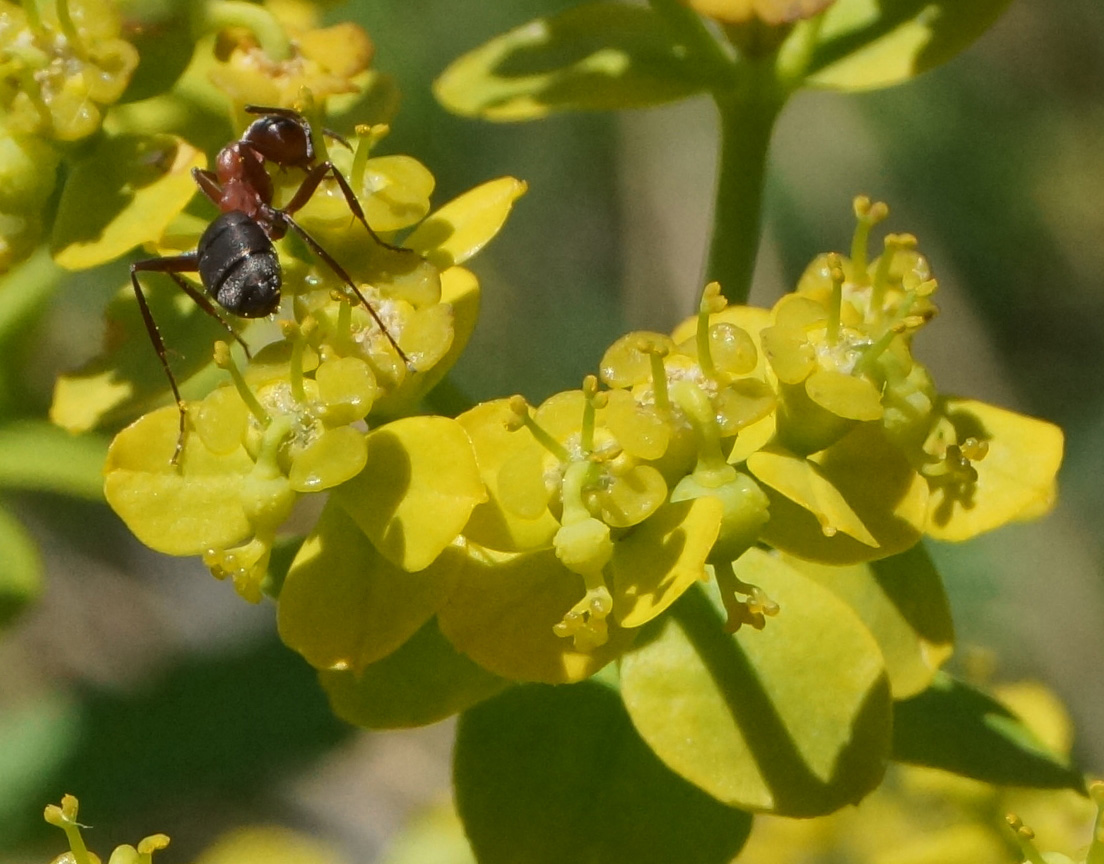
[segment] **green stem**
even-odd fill
[[[733,304],[746,304],[750,290],[760,238],[767,155],[773,127],[785,100],[785,95],[776,88],[770,65],[749,67],[751,74],[740,91],[714,95],[719,111],[721,140],[720,157],[707,281],[718,281],[726,298]]]

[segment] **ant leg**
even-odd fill
[[[416,255],[415,251],[402,247],[393,245],[382,240],[368,223],[362,208],[347,180],[332,162],[327,161],[312,167],[292,198],[282,210],[288,214],[293,214],[308,202],[328,172],[337,181],[349,208],[355,217],[364,227],[375,242],[392,251]]]
[[[192,174],[193,178],[201,192],[213,203],[218,207],[221,203],[222,191],[215,173],[207,170],[201,169],[197,167],[192,169]]]
[[[227,332],[243,349],[247,358],[252,359],[252,354],[248,345],[240,335],[234,330],[232,326],[218,311],[217,307],[203,294],[174,271],[165,271],[177,284],[196,304],[201,310],[220,323]]]
[[[307,124],[304,116],[299,112],[290,108],[262,106],[251,104],[244,106],[244,111],[251,114],[276,116],[294,121],[301,124]]]
[[[183,272],[197,272],[198,268],[196,253],[187,253],[179,256],[148,259],[132,263],[130,269],[131,280],[144,324],[168,380],[180,414],[178,441],[169,463],[178,465],[186,434],[186,407],[183,401],[174,375],[168,362],[166,348],[137,277],[137,272],[159,272],[168,274],[199,308],[219,322],[243,349],[248,357],[252,356],[249,347],[241,337],[218,312],[210,301],[179,275]]]
[[[130,276],[140,310],[147,332],[168,380],[179,411],[179,430],[176,445],[170,461],[173,466],[178,466],[184,443],[186,432],[186,406],[182,399],[178,386],[167,359],[165,345],[151,312],[137,277],[138,271],[168,272],[165,262],[172,262],[182,266],[187,262],[175,259],[149,259],[132,263],[130,267]],[[194,260],[194,256],[178,256],[182,259],[190,257]]]
[[[328,138],[337,142],[350,151],[354,149],[350,144],[347,139],[338,133],[328,128],[323,128],[322,134]]]
[[[345,269],[300,225],[293,219],[289,213],[285,211],[274,211],[279,214],[281,219],[300,236],[316,256],[322,260],[352,291],[359,301],[363,304],[392,346],[411,372],[417,371],[409,357],[398,344],[396,340],[380,317],[378,312],[357,287]]]

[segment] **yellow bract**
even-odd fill
[[[196,193],[191,170],[206,167],[206,156],[183,139],[167,135],[150,137],[116,136],[105,138],[90,155],[76,164],[64,188],[50,244],[57,263],[70,270],[82,270],[110,261],[140,245],[157,241]],[[98,201],[98,206],[90,206],[89,201]]]
[[[172,555],[198,555],[210,549],[232,546],[248,537],[252,529],[245,512],[240,490],[243,478],[253,467],[253,461],[241,446],[227,454],[217,455],[194,443],[185,447],[179,469],[169,461],[175,447],[178,433],[178,413],[175,406],[169,406],[142,417],[118,435],[110,448],[105,469],[105,496],[112,507],[141,541],[155,550]]]
[[[661,614],[693,584],[705,578],[705,563],[720,528],[723,509],[721,502],[715,497],[701,497],[694,500],[667,505],[631,535],[617,544],[613,562],[613,589],[615,618],[625,627],[639,627]]]
[[[941,540],[962,541],[1010,522],[1044,515],[1054,503],[1056,489],[1055,477],[1062,460],[1064,437],[1062,431],[1055,425],[972,400],[947,399],[942,408],[946,421],[930,438],[924,449],[938,457],[951,444],[961,445],[966,438],[972,437],[985,444],[988,450],[981,458],[969,461],[976,474],[976,480],[960,480],[951,475],[924,472],[932,489],[925,528],[929,535]],[[946,434],[947,423],[953,431]]]
[[[514,203],[527,189],[527,184],[511,177],[503,177],[485,183],[463,194],[428,216],[408,238],[406,245],[423,256],[435,266],[442,270],[465,261],[478,252],[502,227]]]
[[[367,468],[357,477],[334,491],[335,497],[383,555],[405,571],[417,571],[426,568],[461,531],[475,506],[487,498],[467,433],[457,421],[439,417],[413,417],[400,419],[368,434]]]
[[[382,556],[357,525],[340,506],[330,503],[296,556],[279,596],[278,623],[281,638],[317,668],[359,671],[399,648],[438,610],[454,584],[458,574],[455,558],[446,558],[415,573],[405,571]]]
[[[571,639],[559,638],[552,629],[584,594],[584,578],[565,569],[551,549],[523,554],[492,553],[469,543],[465,546],[466,558],[456,586],[438,615],[441,631],[459,650],[490,671],[512,680],[569,683],[586,679],[623,652],[635,634],[610,623],[607,642],[586,651],[578,650]]]

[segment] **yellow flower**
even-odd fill
[[[100,128],[103,108],[120,98],[138,64],[138,50],[120,37],[121,17],[111,0],[60,0],[55,4],[21,4],[4,1],[0,8],[5,24],[0,30],[0,63],[6,71],[0,89],[0,105],[4,109],[7,124],[15,133],[39,135],[61,141],[73,141],[89,136]]]

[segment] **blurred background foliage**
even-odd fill
[[[1043,522],[1008,528],[962,547],[933,548],[951,595],[962,657],[992,656],[996,679],[1042,678],[1068,703],[1079,733],[1075,750],[1090,773],[1104,771],[1104,434],[1104,7],[1097,0],[1016,0],[997,26],[963,56],[905,86],[856,96],[802,91],[788,107],[776,131],[768,181],[765,234],[751,300],[768,304],[791,286],[813,254],[849,243],[852,196],[862,192],[891,203],[889,230],[915,232],[939,279],[942,316],[916,346],[942,387],[1044,417],[1064,426],[1069,442],[1059,507]],[[171,833],[174,846],[159,861],[192,861],[223,829],[242,822],[278,822],[327,836],[354,862],[377,861],[409,813],[447,788],[449,729],[380,734],[354,732],[332,717],[307,665],[275,640],[272,606],[248,607],[194,561],[171,560],[140,549],[105,507],[28,492],[13,501],[41,544],[48,575],[44,597],[0,636],[0,863],[50,860],[61,841],[41,820],[42,807],[68,791],[79,795],[93,846],[103,851],[154,831]],[[397,77],[404,106],[383,150],[413,154],[435,171],[438,203],[490,177],[512,173],[531,186],[500,239],[479,260],[485,302],[474,340],[454,373],[457,385],[476,400],[520,392],[535,403],[594,370],[605,346],[630,326],[668,329],[689,312],[701,286],[712,196],[715,122],[707,100],[621,115],[570,115],[518,126],[488,124],[447,115],[433,100],[429,84],[451,59],[507,28],[573,3],[533,0],[488,3],[436,0],[357,0],[331,9],[330,19],[354,18],[366,27],[379,48],[375,66]],[[125,261],[102,273],[70,277],[15,358],[25,402],[44,414],[54,374],[93,353],[100,340],[101,307],[125,280]]]

